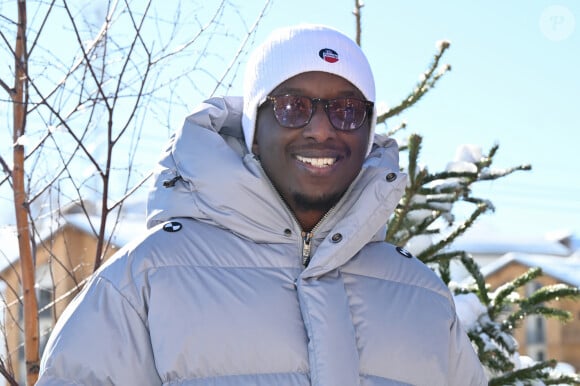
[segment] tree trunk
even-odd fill
[[[12,177],[18,241],[19,245],[22,282],[24,329],[25,341],[24,345],[27,377],[27,385],[34,385],[37,381],[39,369],[39,342],[38,309],[35,287],[35,266],[32,254],[30,224],[28,220],[29,211],[25,186],[25,153],[23,144],[21,140],[25,133],[26,119],[26,111],[28,100],[27,83],[27,64],[28,58],[26,49],[26,0],[18,0],[18,11],[19,19],[15,49],[15,84],[12,96],[14,113],[13,131],[14,147],[14,161]]]

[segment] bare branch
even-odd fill
[[[5,176],[1,181],[0,179],[0,186],[1,186],[6,182],[8,181],[10,184],[11,188],[13,188],[11,183],[10,183],[11,181],[9,176]]]
[[[76,144],[82,149],[84,153],[98,170],[102,171],[98,162],[93,156],[91,152],[86,148],[86,146],[82,140],[82,137],[78,137],[72,129],[65,118],[60,115],[58,111],[54,108],[42,94],[42,92],[36,87],[35,83],[31,81],[30,84],[38,95],[41,97],[41,102],[38,104],[42,104],[47,107],[52,114],[58,119],[61,125],[66,129],[70,136],[74,139]]]
[[[44,12],[44,16],[39,28],[36,34],[36,38],[32,42],[30,45],[29,50],[29,56],[31,55],[38,42],[39,38],[42,36],[42,32],[48,21],[51,14],[56,0],[52,0],[52,1],[48,7],[48,10]]]
[[[355,8],[353,11],[354,17],[355,15],[356,31],[356,36],[355,40],[358,45],[361,46],[361,10],[364,5],[363,1],[361,0],[355,0]]]
[[[153,174],[153,172],[150,172],[140,181],[129,191],[109,208],[110,210],[114,210],[125,202],[127,198],[128,198],[138,190],[144,183],[148,181],[148,180]]]
[[[9,95],[13,95],[14,91],[15,90],[8,85],[1,79],[0,80],[0,87],[2,87]]]
[[[2,30],[0,30],[0,36],[5,44],[10,53],[14,58],[16,54],[9,40],[6,36]],[[13,23],[16,24],[17,26],[17,23]]]
[[[93,42],[89,47],[85,48],[79,31],[77,25],[66,0],[63,0],[63,4],[72,26],[78,43],[81,50],[84,62],[97,87],[98,92],[101,96],[102,100],[105,104],[107,109],[111,109],[108,103],[108,99],[102,87],[102,83],[94,70],[91,59],[89,55],[98,45],[100,43],[105,40],[108,31],[110,27],[111,19],[117,6],[118,0],[114,1],[112,8],[110,10],[105,22],[100,31]]]
[[[115,138],[110,137],[111,145],[114,145],[125,132],[127,129],[129,124],[134,117],[144,90],[146,83],[147,83],[149,71],[151,67],[151,54],[143,41],[141,35],[141,30],[143,26],[143,23],[147,15],[151,2],[149,1],[138,26],[133,17],[133,13],[128,10],[136,33],[131,45],[122,69],[121,69],[117,84],[117,89],[114,95],[114,99],[113,106],[115,106],[120,92],[120,88],[129,62],[137,41],[140,41],[147,55],[147,63],[145,71],[140,80],[140,87],[137,93],[137,98],[133,105],[133,109],[129,115],[129,119],[128,120]]]
[[[173,51],[166,53],[153,61],[152,64],[156,64],[167,59],[172,56],[174,56],[194,44],[198,39],[215,21],[220,13],[221,13],[225,3],[225,0],[222,0],[219,5],[216,9],[216,11],[207,23],[202,27],[199,30],[195,36],[185,43],[174,49]]]
[[[238,60],[244,48],[247,44],[250,37],[255,31],[259,23],[264,16],[266,10],[270,3],[270,0],[266,0],[262,9],[256,20],[250,29],[247,33],[245,38],[241,44],[238,50],[234,56],[230,64],[216,85],[216,86],[210,95],[213,96],[216,92],[219,87],[222,83],[229,72],[230,72],[234,65]]]
[[[9,177],[13,176],[12,175],[12,172],[10,168],[2,156],[0,156],[0,163],[5,174]]]

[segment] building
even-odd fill
[[[62,209],[48,221],[39,225],[39,234],[36,239],[34,256],[36,260],[36,293],[39,306],[39,325],[41,353],[54,323],[93,271],[97,245],[97,231],[101,222],[96,208],[87,204],[74,203]],[[5,364],[11,368],[17,380],[22,382],[25,378],[23,339],[22,327],[23,323],[18,245],[14,228],[5,227],[0,230],[0,241],[2,248],[0,255],[0,284],[5,340],[2,355]],[[142,202],[132,206],[129,202],[117,222],[111,215],[106,232],[108,241],[104,254],[106,259],[116,252],[118,248],[145,231],[144,206]]]
[[[486,281],[493,291],[503,284],[512,280],[534,267],[542,268],[543,275],[531,283],[519,294],[526,297],[542,286],[562,283],[575,287],[580,287],[580,239],[569,231],[558,231],[543,236],[511,234],[507,234],[475,226],[453,244],[453,249],[468,252],[479,265]],[[531,316],[525,319],[523,325],[515,331],[514,336],[519,346],[519,354],[527,356],[534,360],[552,359],[571,364],[576,371],[580,370],[580,301],[562,300],[550,305],[568,311],[573,315],[573,322],[564,324],[558,320],[536,316]],[[460,264],[453,262],[452,269],[454,280],[458,281],[469,280],[467,272]]]
[[[567,299],[563,299],[553,302],[550,306],[568,311],[572,314],[573,320],[565,324],[555,319],[534,315],[525,319],[523,325],[515,331],[514,336],[519,345],[519,353],[530,357],[535,360],[555,359],[572,365],[576,370],[580,369],[580,302]],[[580,288],[580,250],[573,255],[567,257],[516,253],[509,253],[482,268],[482,272],[492,290],[528,271],[531,267],[538,267],[542,269],[543,275],[530,282],[519,294],[527,297],[539,288],[560,283],[575,287]]]

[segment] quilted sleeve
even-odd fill
[[[58,321],[50,337],[42,357],[38,386],[61,385],[162,385],[156,370],[146,321],[120,292],[106,279],[97,275],[91,280],[77,297],[69,305]]]

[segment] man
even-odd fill
[[[303,25],[276,31],[250,58],[245,76],[243,106],[239,98],[209,100],[187,119],[182,130],[176,133],[156,171],[156,182],[148,204],[149,233],[123,250],[94,276],[60,319],[44,353],[39,385],[316,385],[320,386],[387,385],[486,385],[480,363],[458,321],[450,291],[426,266],[403,250],[383,242],[386,222],[404,191],[405,177],[399,173],[396,142],[375,135],[374,80],[369,64],[359,47],[340,32],[321,26]]]

